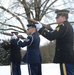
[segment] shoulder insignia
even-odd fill
[[[30,39],[26,38],[24,41],[28,42]]]
[[[29,45],[27,46],[29,46],[33,43],[33,39],[34,40],[32,35],[30,35],[28,36],[32,38],[32,39]]]
[[[46,35],[45,31],[44,34],[45,35]]]
[[[63,23],[58,24],[64,26],[64,23]]]
[[[57,27],[56,30],[59,31],[60,29],[60,27]]]

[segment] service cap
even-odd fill
[[[69,12],[69,10],[64,9],[62,10],[56,10],[55,13],[58,14],[68,14]]]
[[[29,27],[33,27],[36,28],[35,24],[29,24],[27,25],[28,29]]]
[[[18,32],[14,31],[10,33],[14,34],[13,33],[17,35],[18,35]]]
[[[60,16],[66,16],[67,18],[69,11],[69,10],[64,9],[62,10],[56,10],[55,12],[57,15],[56,19],[57,18]]]

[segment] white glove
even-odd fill
[[[4,40],[0,39],[0,43],[3,43],[3,41]]]
[[[37,29],[38,32],[42,27],[42,24],[41,23],[37,21],[38,23],[39,24],[35,24],[35,25]]]
[[[14,33],[11,37],[11,39],[17,39],[17,37]]]

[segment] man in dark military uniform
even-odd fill
[[[23,42],[19,40],[17,43],[19,45],[21,46],[19,47],[23,47],[27,46],[27,51],[22,60],[24,62],[28,64],[28,67],[29,75],[42,75],[41,70],[41,65],[42,61],[39,45],[40,47],[40,38],[37,32],[36,31],[36,26],[33,24],[28,24],[27,27],[28,27],[27,31],[28,29],[27,33],[30,34],[28,36]]]
[[[57,14],[56,20],[58,24],[58,25],[54,31],[51,31],[45,28],[45,27],[42,27],[42,24],[40,23],[39,24],[36,24],[37,29],[41,35],[48,39],[48,40],[52,41],[52,40],[56,39],[55,57],[54,57],[54,61],[53,61],[54,63],[61,63],[60,66],[61,67],[61,75],[65,75],[65,74],[62,73],[63,71],[64,73],[66,72],[66,75],[74,75],[74,64],[71,64],[71,63],[74,63],[74,51],[73,51],[73,29],[69,22],[68,22],[68,13],[70,12],[68,10],[57,10],[55,13]],[[65,70],[67,70],[67,72],[66,71],[65,72],[62,69],[63,66]],[[66,64],[63,64],[63,63],[66,63]],[[70,74],[70,71],[72,74]],[[70,70],[69,70],[70,69]]]
[[[21,61],[21,54],[20,50],[21,50],[19,45],[15,44],[18,40],[16,40],[18,38],[16,36],[19,34],[16,32],[12,32],[12,33],[14,36],[11,36],[11,39],[9,43],[8,43],[4,41],[4,44],[3,42],[2,47],[6,50],[10,49],[10,58],[9,56],[11,63],[11,75],[21,75],[21,71],[20,67]],[[14,38],[15,36],[15,39]]]

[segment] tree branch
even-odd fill
[[[22,2],[21,2],[23,6],[26,13],[26,16],[30,18],[31,18],[30,15],[30,9],[27,5],[27,4],[26,0],[22,0]],[[28,22],[30,23],[29,20]]]
[[[17,16],[7,9],[2,6],[0,6],[0,8],[7,12],[13,16],[20,22],[22,26],[24,31],[25,31],[25,29],[24,25],[18,16]]]
[[[17,26],[12,26],[14,25],[7,24],[0,22],[0,24],[11,27],[17,28],[21,30],[25,31],[25,30]]]
[[[51,8],[51,4],[52,5],[58,0],[53,1],[45,10],[46,4],[47,6],[48,0],[46,3],[43,10],[42,11],[40,19],[41,18],[46,14],[46,12],[49,8],[50,6]]]
[[[7,28],[9,29],[0,29],[1,30],[5,31],[12,30],[22,33],[24,33],[24,32],[11,28]]]

